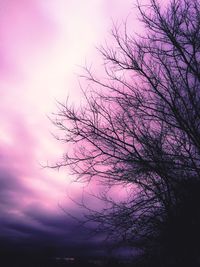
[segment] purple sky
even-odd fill
[[[0,69],[0,102],[0,154],[1,158],[0,165],[0,242],[7,241],[26,243],[36,242],[45,243],[49,240],[61,246],[68,245],[80,244],[84,233],[76,230],[76,236],[70,236],[75,223],[65,215],[58,205],[64,206],[66,210],[76,209],[67,197],[67,192],[74,197],[78,197],[81,192],[81,185],[72,184],[71,179],[66,170],[56,171],[41,168],[40,164],[44,164],[48,161],[53,162],[61,156],[63,147],[54,140],[50,132],[56,132],[47,117],[56,111],[56,100],[63,101],[69,95],[73,101],[80,101],[80,93],[76,74],[81,72],[80,66],[84,66],[86,61],[95,65],[99,60],[95,46],[102,44],[109,35],[109,30],[112,26],[112,21],[123,21],[133,10],[134,0],[45,0],[9,0],[0,2],[0,54],[1,58]]]

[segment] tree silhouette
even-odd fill
[[[156,262],[166,262],[161,266],[198,266],[198,261],[200,245],[200,211],[199,207],[200,199],[200,2],[193,0],[172,0],[167,7],[163,7],[155,0],[151,0],[148,5],[138,5],[141,21],[144,25],[146,30],[143,36],[135,37],[128,33],[126,26],[122,29],[115,26],[112,31],[112,35],[115,41],[115,45],[99,48],[105,63],[106,77],[100,79],[87,67],[85,76],[91,86],[84,93],[86,104],[82,107],[75,107],[69,104],[61,104],[55,124],[64,133],[58,138],[71,145],[61,161],[57,163],[56,167],[70,166],[77,179],[86,181],[97,180],[102,182],[106,186],[111,188],[116,185],[122,186],[127,189],[126,199],[115,200],[105,194],[99,196],[108,204],[100,211],[91,210],[85,215],[86,220],[97,222],[97,231],[105,231],[110,239],[143,249],[145,255],[156,258]]]

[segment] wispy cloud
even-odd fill
[[[130,5],[125,5],[122,11],[124,0],[109,4],[105,1],[81,0],[72,1],[56,0],[43,1],[37,0],[7,0],[0,3],[0,93],[0,240],[16,242],[38,242],[48,243],[48,239],[60,246],[64,244],[70,247],[82,243],[81,239],[85,234],[82,228],[73,232],[74,222],[60,209],[58,204],[62,205],[67,209],[75,209],[73,202],[67,199],[66,192],[70,182],[70,178],[64,170],[59,173],[48,169],[41,168],[41,164],[45,164],[47,160],[53,161],[62,154],[63,147],[57,144],[50,132],[54,130],[46,116],[56,110],[55,99],[64,100],[69,93],[75,101],[79,100],[80,96],[75,74],[79,70],[77,65],[84,65],[86,58],[97,61],[98,57],[95,53],[95,46],[104,41],[104,37],[111,24],[111,19],[107,19],[108,13],[110,18],[123,14]],[[80,186],[71,186],[71,193],[77,196],[81,195]],[[111,5],[121,7],[113,9],[115,13],[111,12]]]

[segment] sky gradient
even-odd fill
[[[76,74],[81,72],[80,66],[84,66],[86,62],[95,64],[100,61],[95,46],[102,44],[108,38],[113,21],[123,21],[133,10],[134,1],[128,0],[83,0],[9,0],[0,2],[0,54],[1,58],[0,69],[0,102],[0,155],[1,159],[0,164],[0,245],[6,242],[25,244],[40,244],[45,247],[47,243],[54,243],[59,248],[67,248],[71,251],[75,251],[77,247],[84,243],[84,233],[82,229],[76,231],[76,235],[72,234],[74,227],[74,221],[67,216],[59,206],[63,207],[68,211],[80,212],[67,197],[67,193],[74,197],[79,197],[82,185],[71,184],[71,179],[66,170],[55,171],[41,167],[42,164],[56,161],[62,155],[63,147],[50,135],[56,131],[47,117],[57,110],[56,101],[64,101],[69,94],[71,101],[80,101],[81,96]],[[91,248],[88,240],[86,247]]]

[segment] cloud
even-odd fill
[[[20,113],[10,117],[8,121],[3,121],[1,134],[0,151],[0,211],[1,215],[0,226],[0,249],[5,240],[8,245],[8,250],[13,253],[13,249],[16,245],[20,251],[20,247],[24,251],[24,246],[38,252],[38,247],[44,250],[51,245],[53,253],[64,253],[66,248],[72,253],[77,254],[77,249],[82,248],[79,252],[80,254],[89,253],[96,250],[96,241],[92,239],[88,240],[88,233],[84,227],[78,226],[77,222],[65,214],[63,210],[59,207],[59,199],[62,194],[65,195],[65,191],[63,187],[66,183],[66,179],[59,182],[59,173],[54,173],[52,180],[48,172],[39,170],[39,165],[36,159],[36,153],[39,146],[33,130],[29,127],[26,119]],[[71,202],[69,208],[69,200],[66,199],[63,203],[67,210],[74,210],[77,216],[81,216],[81,209],[75,208],[75,204]],[[57,251],[58,246],[60,252]]]
[[[76,221],[75,221],[68,217],[63,215],[57,216],[56,217],[37,207],[35,211],[32,206],[31,209],[27,210],[24,214],[24,218],[15,217],[15,220],[8,218],[4,219],[0,224],[0,230],[4,233],[0,235],[0,250],[1,248],[1,244],[6,236],[6,243],[10,245],[8,245],[8,251],[13,254],[13,247],[17,246],[19,250],[25,251],[30,248],[33,252],[31,253],[38,252],[38,248],[44,252],[48,247],[51,247],[51,256],[61,255],[66,256],[84,256],[99,253],[101,246],[94,238],[87,238],[91,236],[90,235],[83,226],[77,225]],[[25,244],[26,250],[24,247]]]
[[[36,250],[50,246],[54,247],[53,251],[73,253],[88,253],[99,249],[96,239],[90,238],[86,240],[87,233],[83,227],[77,227],[76,223],[60,209],[59,204],[69,211],[73,211],[77,216],[81,216],[82,210],[76,207],[74,203],[67,198],[66,191],[70,191],[70,196],[81,199],[81,186],[70,184],[70,177],[62,170],[58,173],[48,169],[44,169],[39,165],[49,160],[54,160],[62,155],[63,149],[53,139],[49,132],[52,128],[46,116],[51,112],[55,111],[55,98],[61,100],[70,92],[77,102],[80,97],[78,87],[72,77],[77,70],[75,66],[84,64],[86,57],[92,56],[95,62],[99,59],[95,54],[95,44],[101,42],[104,34],[107,30],[107,16],[111,7],[101,1],[74,1],[52,0],[45,1],[35,0],[8,0],[1,1],[0,16],[0,37],[1,41],[0,52],[0,122],[0,251],[4,248],[11,251],[29,248]],[[120,1],[120,10],[125,1]],[[91,206],[97,206],[97,202],[93,202]],[[86,196],[86,201],[91,202]],[[116,9],[115,14],[120,11]]]
[[[19,64],[23,64],[24,58],[30,55],[34,56],[42,47],[51,42],[55,36],[56,30],[56,26],[55,22],[51,19],[45,11],[41,9],[37,2],[32,0],[27,1],[23,0],[9,0],[7,1],[1,1],[0,18],[0,22],[1,26],[0,30],[1,44],[0,52],[1,58],[0,71],[1,79],[6,79],[8,78],[12,80],[13,75],[17,80],[21,76],[20,72],[20,68]]]

